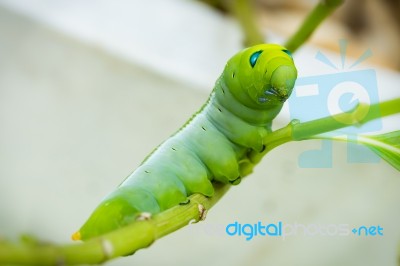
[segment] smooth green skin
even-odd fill
[[[135,171],[113,192],[103,200],[79,231],[80,238],[84,240],[103,234],[123,226],[137,219],[140,214],[144,212],[155,214],[179,204],[187,201],[187,197],[195,193],[212,196],[214,192],[212,181],[236,184],[240,183],[241,177],[252,171],[254,164],[246,157],[252,150],[260,152],[265,148],[262,141],[266,134],[270,134],[272,121],[281,109],[284,102],[291,93],[297,76],[297,71],[291,56],[284,52],[284,47],[272,44],[261,44],[243,50],[229,60],[206,104],[175,134],[155,149]],[[254,65],[250,65],[250,57],[257,51],[262,51]],[[246,165],[243,171],[239,173],[239,167],[242,163]],[[275,95],[264,91],[270,92],[273,87]]]

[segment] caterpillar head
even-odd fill
[[[238,53],[228,61],[223,74],[224,81],[235,98],[243,104],[251,108],[260,109],[267,109],[275,107],[284,103],[290,95],[294,86],[297,75],[297,71],[290,53],[287,49],[282,46],[274,44],[261,44],[246,49]]]

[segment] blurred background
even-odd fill
[[[229,12],[229,2],[168,0],[134,1],[0,0],[0,238],[16,239],[23,233],[59,243],[69,242],[71,233],[78,229],[101,199],[133,171],[153,148],[177,130],[206,100],[227,59],[243,47],[244,36],[239,23]],[[385,162],[363,163],[348,163],[348,146],[343,143],[332,143],[331,168],[304,168],[299,165],[299,159],[304,152],[321,148],[321,140],[287,144],[271,152],[247,179],[228,193],[209,213],[205,222],[185,228],[158,241],[149,248],[138,251],[134,256],[114,260],[107,265],[222,265],[397,265],[400,236],[399,222],[400,184],[399,173]],[[379,100],[385,100],[400,97],[399,1],[348,0],[319,29],[306,45],[294,55],[300,78],[349,71],[329,68],[314,58],[320,51],[336,65],[341,65],[338,40],[345,39],[348,43],[346,61],[352,64],[369,48],[373,55],[356,69],[373,69],[376,75]],[[259,237],[247,241],[242,237],[230,237],[224,232],[225,226],[236,221],[243,223],[276,223],[330,225],[347,224],[351,227],[379,225],[384,228],[384,236],[307,236],[300,234],[285,238]],[[253,3],[255,24],[268,42],[284,43],[317,1],[290,1],[260,0]],[[382,121],[381,132],[399,129],[399,115]],[[274,128],[282,127],[292,118],[287,105],[276,121]]]
[[[321,27],[310,39],[309,43],[338,52],[337,39],[346,39],[352,44],[348,49],[348,54],[353,57],[357,57],[364,51],[372,48],[374,55],[369,62],[396,70],[400,70],[400,52],[398,48],[400,45],[400,20],[398,15],[400,11],[400,1],[396,0],[385,0],[381,1],[367,0],[347,0]],[[256,10],[260,11],[259,18],[259,22],[262,28],[271,29],[288,38],[295,30],[307,14],[318,1],[310,1],[302,0],[300,1],[288,0],[279,1],[275,0],[256,0]]]

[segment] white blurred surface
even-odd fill
[[[34,234],[44,239],[67,242],[71,233],[79,227],[99,201],[133,170],[154,147],[180,127],[205,101],[226,60],[240,47],[240,34],[234,23],[196,3],[184,1],[120,1],[116,4],[109,1],[45,1],[0,0],[0,19],[0,230],[0,234],[12,238],[23,232]],[[385,235],[381,237],[325,237],[257,238],[250,241],[225,235],[196,235],[187,228],[158,241],[148,249],[139,251],[133,256],[115,260],[107,265],[188,265],[395,265],[397,244],[400,238],[399,220],[400,184],[399,174],[384,162],[373,164],[350,164],[346,162],[346,145],[338,143],[333,146],[333,167],[326,169],[308,169],[298,167],[297,159],[302,152],[319,147],[319,141],[299,143],[290,143],[270,153],[257,168],[255,173],[239,186],[231,189],[221,202],[210,211],[204,225],[226,225],[235,221],[246,223],[283,221],[289,223],[321,224],[382,225]],[[315,75],[329,71],[312,59],[318,49],[309,47],[301,50],[295,57],[300,76]],[[380,96],[384,99],[400,96],[396,87],[400,80],[399,74],[377,69]],[[388,120],[383,129],[398,128],[398,123]],[[281,127],[288,119],[287,114],[278,122]]]
[[[19,0],[1,0],[0,3],[29,16],[54,28],[77,38],[81,41],[103,49],[112,54],[145,66],[166,75],[193,83],[200,84],[207,88],[211,87],[227,59],[240,48],[240,31],[231,20],[222,18],[202,4],[195,1],[173,0],[163,0],[141,1],[137,0],[103,1],[93,1],[37,0],[33,1]],[[210,58],[203,55],[211,53]]]

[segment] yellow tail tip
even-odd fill
[[[81,235],[79,231],[78,231],[71,235],[72,240],[77,241],[77,240],[81,240]]]

